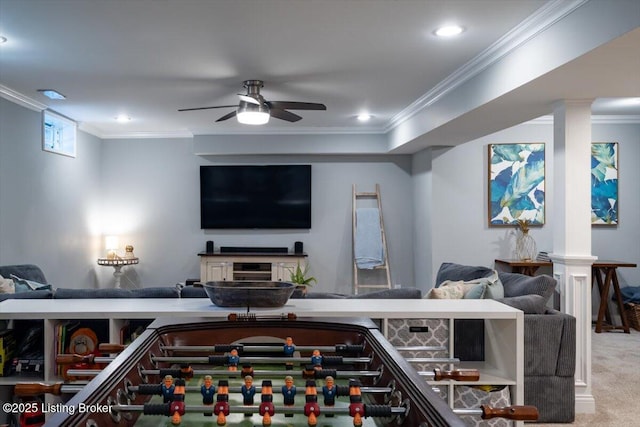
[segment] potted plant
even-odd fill
[[[313,284],[317,283],[317,279],[313,276],[309,276],[309,265],[306,263],[303,269],[298,261],[296,268],[291,270],[290,282],[296,284],[296,291],[302,292],[302,295],[306,294],[308,287],[313,286]]]

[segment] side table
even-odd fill
[[[138,257],[132,258],[121,258],[99,258],[97,261],[98,265],[107,266],[112,266],[115,270],[113,274],[115,279],[115,288],[121,288],[120,283],[122,274],[122,266],[133,265],[140,263]]]
[[[553,263],[550,261],[540,261],[538,260],[526,261],[511,259],[495,259],[494,261],[496,265],[504,265],[510,268],[512,272],[526,275],[530,276],[534,276],[538,268],[543,267],[552,267]]]
[[[598,286],[600,297],[600,302],[595,329],[595,333],[600,333],[604,330],[606,331],[618,329],[622,329],[626,333],[630,333],[629,326],[625,313],[616,270],[619,267],[637,267],[635,263],[617,261],[597,260],[592,264],[592,282]],[[608,305],[609,291],[612,286],[616,304],[619,310],[622,324],[621,326],[614,326]],[[602,321],[606,318],[606,324]]]

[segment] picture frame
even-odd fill
[[[617,142],[594,142],[591,146],[591,224],[594,226],[616,226],[619,222],[618,197],[619,174],[618,151],[619,146]]]
[[[76,149],[77,127],[76,122],[66,117],[49,110],[44,110],[42,114],[42,148],[44,151],[76,158]]]
[[[528,226],[542,226],[545,222],[545,143],[514,143],[488,144],[488,227],[511,226],[517,226],[519,221],[528,221]]]

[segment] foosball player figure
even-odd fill
[[[215,386],[213,384],[212,376],[207,374],[204,378],[203,384],[201,387],[202,401],[203,405],[213,405],[215,392],[216,392]],[[207,412],[203,414],[206,416],[211,416],[214,414]]]
[[[295,404],[296,386],[294,385],[294,381],[292,376],[285,376],[285,383],[281,389],[283,396],[283,404],[286,406],[292,406]],[[284,417],[293,417],[293,414],[287,413]]]
[[[189,380],[193,378],[193,368],[188,364],[181,364],[180,366],[180,370],[181,372],[180,377],[186,379],[184,380]]]
[[[326,407],[333,407],[335,404],[335,400],[337,393],[337,388],[335,385],[334,378],[331,376],[327,376],[325,379],[325,384],[322,388],[322,392],[324,397],[324,401],[323,402]],[[333,417],[333,414],[325,414],[326,417]]]
[[[181,422],[181,416],[185,414],[185,404],[184,400],[185,396],[185,380],[181,378],[175,379],[175,388],[172,401],[170,403],[170,412],[172,415],[171,421],[173,425],[179,425]]]
[[[243,364],[242,368],[241,373],[243,377],[248,376],[254,377],[254,370],[251,364],[247,363],[248,364]]]
[[[283,352],[285,356],[286,357],[292,357],[294,356],[295,348],[292,337],[288,336],[285,340],[285,343],[283,347]],[[293,363],[289,362],[288,362],[284,365],[286,366],[286,370],[292,370],[293,368]]]
[[[254,405],[254,396],[256,392],[256,388],[253,384],[253,377],[248,375],[244,377],[244,383],[241,387],[241,393],[243,396],[243,405]],[[251,416],[253,413],[246,413],[245,416]]]
[[[320,414],[320,408],[317,402],[317,393],[316,384],[314,380],[307,380],[306,384],[305,395],[305,400],[304,413],[308,418],[308,425],[311,427],[315,427],[317,424],[317,418]]]
[[[163,402],[166,403],[173,401],[173,396],[175,389],[173,378],[171,375],[166,375],[163,380],[161,387],[161,391],[163,398]]]
[[[315,350],[314,349],[311,357],[311,363],[313,366],[315,370],[321,370],[322,366],[323,358],[319,350]]]
[[[217,424],[220,426],[224,426],[226,423],[226,416],[228,416],[230,411],[229,402],[228,403],[229,397],[229,385],[228,380],[220,380],[218,383],[218,393],[216,399],[216,403],[214,406],[214,413],[217,417]]]
[[[228,370],[231,371],[237,371],[238,363],[239,365],[240,359],[238,353],[238,352],[235,348],[233,349],[232,349],[227,357]]]
[[[362,417],[364,414],[364,405],[362,401],[360,386],[360,381],[351,379],[349,382],[349,395],[350,399],[349,412],[350,416],[353,417],[353,425],[356,427],[362,426]]]
[[[272,380],[263,380],[261,388],[261,403],[259,407],[259,413],[263,418],[262,425],[265,427],[269,427],[271,424],[271,418],[275,413],[275,408],[273,403]]]

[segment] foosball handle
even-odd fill
[[[443,371],[437,368],[434,371],[434,380],[439,381],[443,379],[450,379],[458,381],[478,381],[480,377],[479,371],[476,369],[465,369],[447,370]]]
[[[19,383],[15,384],[14,389],[14,395],[20,397],[37,396],[42,394],[46,394],[61,395],[61,388],[64,383],[61,382],[50,385],[42,383]]]
[[[102,343],[98,345],[98,350],[102,353],[118,353],[123,351],[126,347],[126,345],[110,343]]]
[[[91,354],[86,355],[70,354],[58,354],[56,357],[56,363],[58,364],[65,365],[69,364],[82,363],[93,364],[95,355]]]
[[[481,405],[482,413],[482,419],[501,418],[516,420],[536,421],[538,418],[538,411],[535,406],[525,405],[516,405],[498,408],[494,408],[488,405]]]

